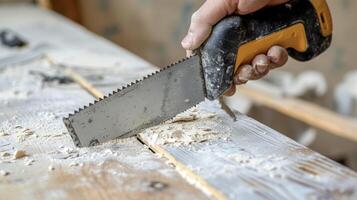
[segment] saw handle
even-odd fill
[[[207,97],[212,100],[217,98],[225,92],[230,87],[233,82],[233,75],[239,71],[239,67],[243,64],[250,64],[253,58],[259,54],[266,54],[270,47],[277,45],[281,46],[287,49],[290,56],[299,61],[308,61],[322,53],[330,46],[332,35],[332,21],[329,9],[325,0],[292,0],[287,3],[272,7],[266,8],[252,14],[242,16],[234,15],[225,18],[216,24],[208,40],[200,47],[201,59],[206,83]]]

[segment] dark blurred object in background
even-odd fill
[[[16,33],[10,30],[6,29],[4,30],[0,30],[0,41],[3,46],[10,47],[23,47],[27,45],[27,42]]]

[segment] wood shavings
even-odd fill
[[[217,116],[217,114],[213,113],[202,113],[200,116],[201,119],[206,118],[213,118]]]
[[[51,165],[49,166],[48,167],[48,171],[54,171],[55,169],[56,168],[52,165]]]
[[[26,140],[27,136],[23,135],[18,135],[17,137],[16,135],[17,141],[18,142],[24,142]]]
[[[36,160],[30,159],[26,160],[25,160],[24,164],[27,166],[28,166],[32,165],[35,161]]]
[[[50,136],[52,137],[60,137],[64,135],[62,134],[56,134],[54,135]]]
[[[24,157],[27,156],[26,151],[22,150],[16,150],[14,154],[14,158],[13,156],[14,159],[19,159]]]
[[[3,152],[2,154],[1,152],[1,156],[4,157],[9,157],[11,154],[7,152]]]
[[[35,132],[28,128],[27,128],[22,131],[25,135],[29,135],[28,136],[33,134]]]
[[[64,135],[62,134],[55,134],[53,135],[50,134],[46,135],[42,135],[42,137],[49,138],[50,137],[55,138],[56,137],[60,137]]]
[[[3,130],[0,131],[0,136],[8,136],[9,134]]]
[[[175,117],[170,121],[168,122],[171,123],[183,122],[187,122],[194,121],[196,119],[196,115],[192,113],[187,114],[183,113],[184,114],[180,114]]]
[[[0,175],[2,176],[6,176],[10,175],[10,172],[4,170],[0,170]]]
[[[201,129],[201,130],[209,132],[209,131],[213,131],[211,130],[213,129],[204,127],[199,129]]]
[[[247,163],[249,163],[252,158],[250,155],[244,154],[237,154],[239,155],[235,155],[233,158],[234,160],[242,164]]]
[[[181,137],[185,134],[184,133],[182,130],[176,130],[171,133],[171,137],[176,138],[183,138]]]
[[[195,114],[190,110],[176,116],[175,118],[167,123],[154,127],[147,129],[140,135],[151,143],[149,144],[162,145],[168,144],[176,146],[185,145],[189,145],[195,143],[199,143],[215,139],[223,139],[228,138],[230,131],[226,130],[226,131],[220,129],[217,125],[217,120],[212,118],[217,115],[215,113],[211,113],[203,111],[195,111]]]
[[[167,123],[171,123],[186,122],[190,122],[194,121],[198,119],[210,119],[215,117],[216,115],[216,113],[206,112],[201,112],[196,108],[192,108],[188,110],[182,113],[181,113],[176,116],[171,120],[167,121]]]
[[[77,150],[74,149],[69,147],[64,147],[66,148],[62,148],[64,149],[60,151],[65,154],[70,154],[77,153]]]
[[[26,128],[20,132],[16,137],[18,142],[23,142],[29,137],[33,135],[34,135],[34,131],[28,128]]]
[[[76,166],[82,167],[83,165],[83,163],[73,162],[72,162],[68,165],[71,167],[78,167]]]

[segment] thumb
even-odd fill
[[[189,50],[193,50],[198,48],[209,36],[213,26],[220,20],[226,16],[236,12],[240,14],[248,14],[268,5],[270,6],[286,2],[289,0],[208,0],[191,16],[191,22],[188,33],[184,38],[181,43],[182,47],[190,52]]]
[[[188,50],[192,50],[196,49],[207,39],[210,34],[213,25],[215,24],[221,19],[227,15],[232,14],[236,10],[237,6],[237,1],[229,0],[208,0],[191,16],[191,22],[189,30],[187,34],[184,38],[181,43],[184,49]]]

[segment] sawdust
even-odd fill
[[[180,114],[176,116],[170,121],[166,122],[169,123],[184,122],[188,122],[193,121],[197,119],[196,114],[197,113],[190,113],[186,114]]]
[[[48,167],[48,171],[54,171],[55,169],[56,168],[52,165],[49,165]]]
[[[181,122],[189,122],[193,121],[197,119],[212,118],[213,118],[217,115],[215,114],[217,113],[205,112],[201,110],[200,112],[197,108],[194,107],[185,112],[181,113],[176,116],[171,120],[169,120],[166,122],[165,123],[167,124]]]
[[[82,167],[83,167],[83,165],[85,164],[76,162],[72,162],[68,165],[71,167],[79,167],[77,166]]]
[[[200,143],[216,139],[227,139],[229,136],[229,134],[222,132],[216,122],[220,119],[214,119],[217,114],[206,111],[200,110],[194,108],[178,115],[172,119],[161,125],[147,129],[139,135],[151,144],[160,145],[165,145],[167,144],[177,146],[184,145],[188,145],[196,143]]]
[[[10,175],[10,172],[4,170],[0,170],[0,175],[2,176],[6,176]]]
[[[60,145],[57,150],[51,151],[48,155],[51,161],[51,165],[49,166],[48,171],[52,171],[58,165],[72,172],[79,172],[84,166],[96,164],[97,167],[93,173],[107,173],[104,167],[107,162],[117,161],[121,163],[122,166],[131,166],[129,167],[123,167],[124,171],[112,172],[117,176],[123,176],[127,174],[126,170],[131,170],[148,171],[153,170],[166,176],[174,176],[174,169],[168,168],[157,159],[153,159],[153,154],[146,148],[141,148],[144,146],[138,142],[136,138],[131,137],[122,139],[112,140],[94,147],[86,148],[88,147],[77,148],[72,145]]]
[[[15,159],[20,159],[27,156],[27,155],[26,151],[22,150],[16,150],[13,156],[13,159],[17,160]]]
[[[1,138],[3,136],[8,136],[10,134],[4,131],[5,130],[0,130],[0,134]]]
[[[1,155],[3,157],[7,157],[11,156],[11,154],[7,152],[2,152]]]
[[[26,159],[24,162],[25,165],[28,166],[32,165],[35,161],[34,159]]]
[[[252,158],[250,155],[244,154],[240,154],[233,156],[233,159],[239,163],[242,164],[246,164],[250,162]]]
[[[261,157],[250,154],[244,151],[240,151],[242,152],[235,154],[231,156],[232,159],[237,162],[243,167],[248,167],[257,171],[265,173],[272,177],[282,177],[283,173],[277,171],[282,168],[284,161],[286,158],[279,156],[275,156]]]
[[[23,142],[29,138],[31,136],[35,136],[36,138],[36,135],[34,135],[34,131],[28,128],[26,128],[24,129],[19,131],[16,137],[17,141],[19,142]]]

